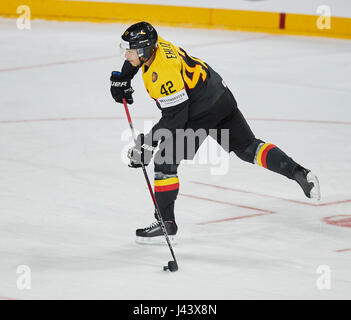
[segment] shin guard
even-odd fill
[[[283,175],[290,179],[294,179],[294,173],[295,169],[299,166],[293,159],[289,157],[281,150],[276,146],[270,143],[261,143],[258,147],[256,153],[254,163],[255,163],[265,168],[275,172]]]
[[[165,174],[161,172],[155,172],[155,180],[154,184],[155,188],[155,197],[161,212],[162,217],[164,221],[175,221],[174,212],[174,204],[178,194],[179,190],[179,180],[177,174]]]

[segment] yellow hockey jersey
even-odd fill
[[[201,60],[190,56],[182,49],[159,37],[158,40],[158,47],[155,54],[155,58],[150,67],[143,65],[142,68],[145,87],[149,94],[156,102],[158,107],[163,110],[179,105],[188,101],[190,103],[189,110],[189,116],[191,117],[201,113],[212,106],[225,90],[225,85],[220,76],[205,63]]]

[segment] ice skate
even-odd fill
[[[297,169],[294,175],[294,177],[295,181],[300,185],[303,191],[308,198],[319,200],[321,199],[321,197],[319,181],[316,175],[311,172],[310,170],[301,167]]]
[[[157,220],[149,226],[145,228],[137,229],[136,232],[136,242],[140,244],[151,244],[160,245],[167,244],[166,239],[164,235],[162,230],[160,221]],[[177,232],[177,224],[173,221],[164,221],[168,235],[172,245],[176,244],[175,236]]]

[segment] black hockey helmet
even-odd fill
[[[148,60],[152,55],[156,49],[157,39],[158,41],[158,36],[156,31],[154,27],[150,24],[146,22],[140,22],[131,26],[124,32],[122,36],[121,47],[123,49],[136,49],[139,58],[142,57]]]

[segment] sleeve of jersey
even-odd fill
[[[136,67],[132,66],[128,60],[125,60],[123,65],[122,67],[121,74],[126,77],[130,79],[134,79],[132,78],[135,76],[139,69],[139,67]]]

